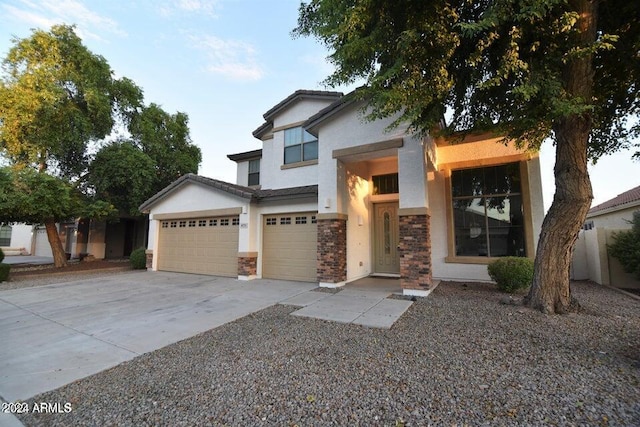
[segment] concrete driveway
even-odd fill
[[[195,335],[309,291],[318,285],[312,283],[260,280],[244,282],[229,278],[160,272],[133,272],[101,278],[0,292],[0,396],[8,402],[29,398],[114,366],[124,361]]]

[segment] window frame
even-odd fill
[[[11,246],[12,235],[12,231],[13,227],[9,224],[0,224],[0,246],[9,247]],[[4,241],[8,242],[6,245],[1,243],[6,242]],[[8,237],[5,236],[8,234]]]
[[[508,161],[488,162],[463,162],[445,165],[443,169],[445,184],[445,194],[447,233],[448,252],[444,263],[474,264],[481,264],[486,265],[502,257],[456,255],[455,227],[452,188],[452,171],[463,169],[484,168],[506,165],[512,163],[518,163],[521,183],[520,193],[519,194],[522,199],[522,205],[524,222],[523,226],[525,243],[524,245],[525,253],[525,258],[534,259],[535,253],[532,212],[531,197],[529,185],[529,175],[528,158],[520,158],[520,160],[516,159],[509,159]]]
[[[249,187],[258,186],[260,185],[260,174],[261,158],[256,158],[258,159],[253,159],[249,160],[247,166],[248,170],[247,179],[247,184]],[[257,165],[257,171],[252,171],[252,165]],[[252,183],[252,177],[256,182]]]
[[[318,158],[318,138],[309,133],[301,126],[298,126],[289,128],[283,130],[283,165],[289,166],[309,162],[317,162]],[[294,152],[298,150],[297,158],[293,160],[287,158],[287,152]],[[311,150],[311,153],[309,157],[306,156],[307,149]],[[297,135],[293,135],[294,132],[299,134]]]

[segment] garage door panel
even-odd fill
[[[237,217],[220,217],[216,218],[198,218],[194,220],[174,220],[162,221],[160,229],[158,263],[158,270],[236,277],[237,272],[238,232]],[[221,222],[230,225],[220,226]]]
[[[317,266],[317,226],[312,219],[316,214],[315,212],[291,214],[267,215],[263,218],[263,229],[262,274],[265,278],[306,281],[315,282],[317,278],[316,270]]]

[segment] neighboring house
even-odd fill
[[[77,220],[57,224],[58,231],[64,251],[69,254],[71,258],[79,258],[86,254],[91,254],[97,259],[115,259],[129,256],[132,250],[146,245],[148,219],[144,218],[138,218],[122,217],[116,222],[96,221],[83,218]],[[10,224],[0,226],[0,245],[7,255],[15,255],[19,254],[52,257],[52,251],[44,225]]]
[[[630,229],[634,211],[640,211],[640,186],[637,186],[605,202],[591,208],[588,213],[582,230],[579,235],[575,245],[572,263],[572,278],[576,280],[591,280],[600,284],[610,285],[621,288],[640,289],[640,282],[631,275],[625,272],[619,262],[608,254],[607,245],[613,243],[613,236],[616,232]]]
[[[12,223],[8,224],[0,224],[0,246],[6,255],[29,255],[32,250],[32,225],[21,223]]]
[[[497,137],[473,135],[455,143],[429,137],[419,138],[408,132],[407,126],[387,130],[394,119],[364,120],[362,104],[337,92],[299,90],[264,113],[265,122],[252,133],[262,144],[262,149],[228,156],[237,163],[237,183],[233,184],[191,174],[182,177],[144,203],[139,209],[150,215],[148,258],[150,269],[229,276],[247,280],[258,277],[316,282],[325,287],[337,287],[368,275],[398,276],[405,295],[427,295],[437,280],[489,281],[486,266],[493,258],[509,255],[533,257],[544,214],[538,156],[500,143]]]

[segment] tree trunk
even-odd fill
[[[54,260],[54,264],[56,268],[65,267],[67,264],[66,254],[62,245],[60,238],[54,219],[50,218],[50,219],[45,220],[45,225],[47,233],[48,240],[52,249],[52,252]]]
[[[587,110],[580,114],[571,114],[556,122],[554,129],[556,140],[556,160],[554,171],[556,190],[552,204],[543,222],[536,255],[534,276],[531,289],[525,300],[526,304],[545,313],[566,313],[579,307],[577,301],[571,296],[570,285],[570,268],[574,245],[592,201],[592,189],[587,169],[587,151],[592,124],[591,114]],[[593,75],[592,54],[581,53],[568,58],[563,77],[567,96],[575,102],[579,100],[588,106],[592,101]],[[579,14],[577,44],[583,47],[591,46],[595,40],[596,16],[596,7],[595,2],[584,0],[569,1],[571,7]]]

